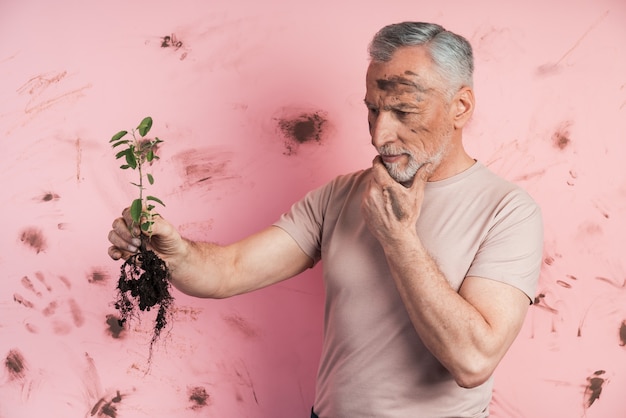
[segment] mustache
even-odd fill
[[[404,154],[413,157],[413,153],[411,151],[401,148],[396,147],[392,145],[385,145],[381,147],[378,150],[379,155],[384,156],[388,156],[399,155]]]

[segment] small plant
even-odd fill
[[[150,348],[149,363],[152,355],[152,348],[169,319],[169,308],[174,300],[170,294],[169,271],[164,261],[155,253],[147,248],[151,236],[155,215],[155,204],[166,206],[158,197],[143,194],[146,188],[145,179],[150,185],[154,184],[154,177],[146,171],[146,165],[150,165],[158,159],[157,153],[158,147],[163,141],[156,137],[152,139],[146,137],[152,126],[152,117],[146,117],[128,137],[129,132],[124,130],[117,133],[109,141],[112,147],[117,150],[116,159],[123,159],[124,164],[119,167],[124,170],[132,169],[138,173],[138,181],[130,183],[138,188],[138,197],[131,202],[130,211],[133,224],[131,230],[137,225],[145,234],[140,233],[141,245],[139,251],[131,256],[122,264],[117,289],[118,293],[115,307],[120,313],[119,326],[123,326],[131,317],[138,315],[138,311],[148,311],[158,306]]]

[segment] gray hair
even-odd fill
[[[386,26],[376,33],[369,46],[370,59],[374,61],[385,62],[390,60],[394,52],[400,47],[425,45],[435,66],[444,80],[448,83],[448,97],[452,96],[463,86],[473,87],[473,73],[474,67],[472,47],[466,38],[449,31],[437,24],[421,22],[403,22]]]

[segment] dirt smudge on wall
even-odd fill
[[[292,155],[296,153],[300,145],[307,143],[320,143],[325,137],[326,128],[328,127],[328,119],[326,114],[323,110],[309,111],[299,111],[292,109],[285,108],[280,111],[281,115],[275,118],[279,130],[285,140],[285,155]]]
[[[21,352],[16,349],[10,350],[5,359],[5,367],[9,375],[9,380],[18,380],[24,378],[26,370],[27,370],[25,361],[23,356]]]
[[[190,409],[194,410],[198,410],[203,408],[209,405],[210,397],[205,388],[200,386],[196,386],[188,388],[188,398],[191,404]]]
[[[121,319],[119,316],[110,314],[106,316],[106,320],[105,322],[107,325],[106,331],[112,338],[116,339],[120,339],[124,337],[124,333],[125,329],[121,324],[120,326]]]
[[[198,149],[194,148],[183,151],[173,156],[173,160],[176,164],[183,180],[183,184],[179,187],[183,190],[188,190],[194,188],[201,188],[207,190],[211,190],[215,184],[238,178],[238,176],[230,173],[231,154],[229,153],[209,148],[202,148]]]
[[[41,229],[34,227],[26,227],[21,231],[20,236],[20,241],[38,253],[45,251],[47,248],[47,241]]]
[[[46,202],[55,201],[60,199],[60,197],[58,194],[51,192],[47,192],[43,194],[40,199],[42,202]]]
[[[247,338],[256,338],[259,334],[257,330],[244,318],[237,314],[232,314],[221,317],[225,323],[232,329],[242,334]]]
[[[97,268],[93,268],[87,277],[89,283],[94,284],[103,284],[107,282],[110,278],[109,274],[103,269]]]
[[[587,377],[587,382],[584,394],[585,398],[584,404],[585,410],[593,405],[595,401],[599,399],[607,379],[600,377],[606,373],[604,370],[596,370],[592,376]]]
[[[623,320],[619,328],[619,332],[620,346],[626,346],[626,320]]]
[[[553,134],[551,138],[554,146],[559,149],[563,150],[569,146],[571,142],[570,128],[573,122],[569,121],[565,121],[559,125]]]

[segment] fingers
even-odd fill
[[[432,175],[433,165],[431,162],[426,162],[419,168],[414,177],[413,183],[411,185],[411,189],[423,188],[425,184],[429,179]]]
[[[115,260],[122,258],[126,259],[132,254],[137,252],[141,244],[138,228],[134,227],[136,234],[134,236],[129,227],[128,221],[125,216],[115,219],[112,224],[112,228],[109,232],[108,239],[112,245],[108,250],[109,256]]]

